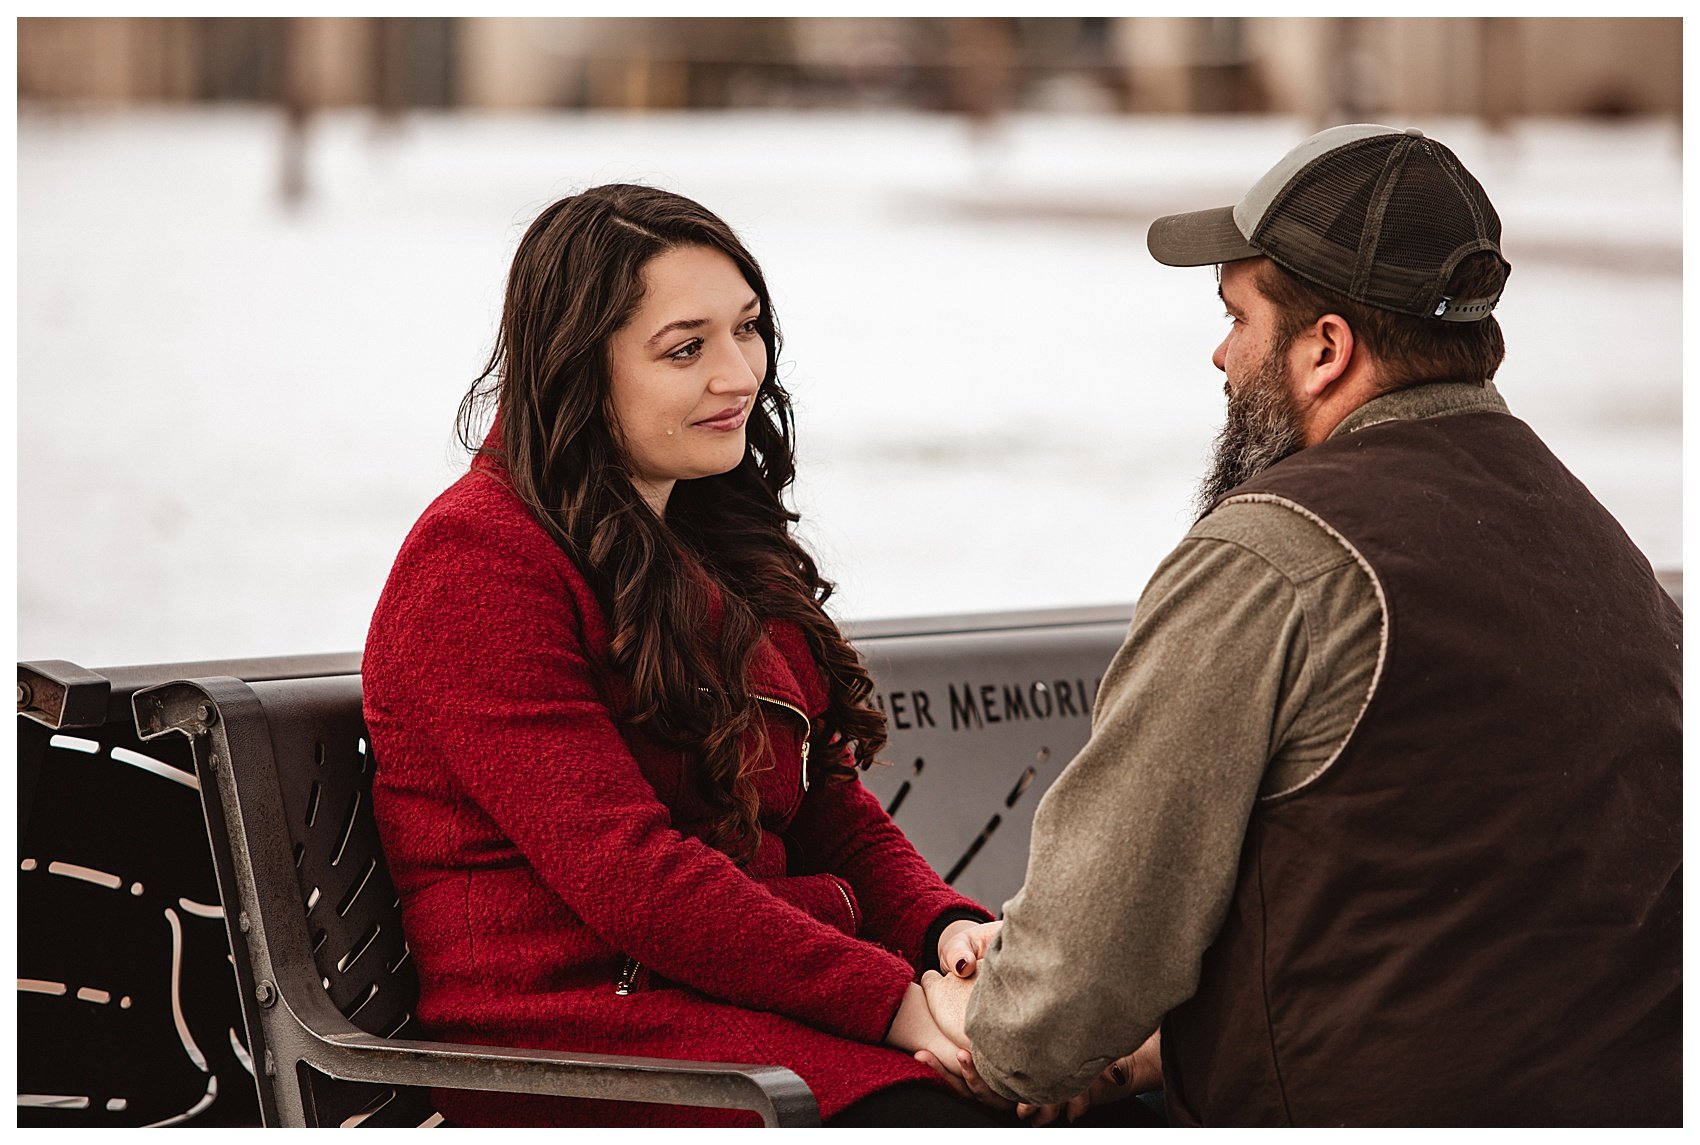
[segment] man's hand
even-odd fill
[[[1162,1087],[1160,1048],[1160,1033],[1155,1033],[1135,1052],[1112,1063],[1088,1089],[1065,1103],[1041,1106],[1022,1103],[1017,1106],[1017,1117],[1036,1126],[1048,1124],[1065,1115],[1068,1122],[1074,1122],[1093,1106],[1105,1104]],[[972,1087],[977,1079],[969,1077],[970,1071],[964,1070],[964,1085]]]
[[[938,949],[939,965],[944,972],[962,978],[972,978],[1002,923],[1002,919],[979,923],[968,920],[959,920],[946,927],[940,936]]]
[[[1019,1108],[1017,1104],[999,1094],[979,1075],[970,1052],[966,1050],[958,1050],[958,1062],[962,1070],[962,1081],[971,1096],[993,1108],[1005,1111]]]

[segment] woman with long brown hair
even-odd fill
[[[780,336],[762,272],[729,227],[695,202],[655,188],[611,184],[554,202],[529,226],[512,263],[497,346],[459,411],[468,447],[487,403],[496,416],[468,471],[427,509],[404,542],[373,618],[364,661],[365,708],[377,763],[373,802],[420,976],[422,1024],[441,1039],[790,1066],[812,1087],[828,1122],[985,1125],[989,1117],[914,1055],[955,1068],[957,1055],[930,1017],[916,976],[983,944],[989,912],[945,886],[857,779],[886,742],[866,669],[823,608],[832,588],[790,532],[798,517],[780,499],[794,473],[790,401],[776,373]],[[668,1106],[442,1093],[445,1114],[464,1124],[735,1124],[738,1115]]]

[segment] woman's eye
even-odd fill
[[[751,318],[740,327],[738,332],[742,335],[754,335],[759,334],[758,319]]]
[[[676,361],[689,361],[700,353],[703,344],[701,339],[693,339],[667,355],[669,358]]]

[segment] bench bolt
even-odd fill
[[[261,980],[256,987],[256,998],[263,1007],[271,1007],[276,1001],[276,990],[273,984],[268,980]]]

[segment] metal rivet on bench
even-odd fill
[[[276,990],[273,984],[268,980],[261,980],[256,987],[256,998],[263,1007],[270,1007],[276,1002]]]
[[[210,770],[216,771],[221,763],[219,757],[216,752],[209,755],[208,760],[208,766]]]
[[[28,707],[32,699],[32,693],[28,684],[22,680],[17,683],[17,704],[20,709]]]
[[[201,703],[196,710],[196,717],[200,722],[209,726],[216,722],[217,716],[216,709],[208,703]]]
[[[239,912],[238,923],[239,930],[243,933],[249,933],[251,925],[249,916],[246,911]]]

